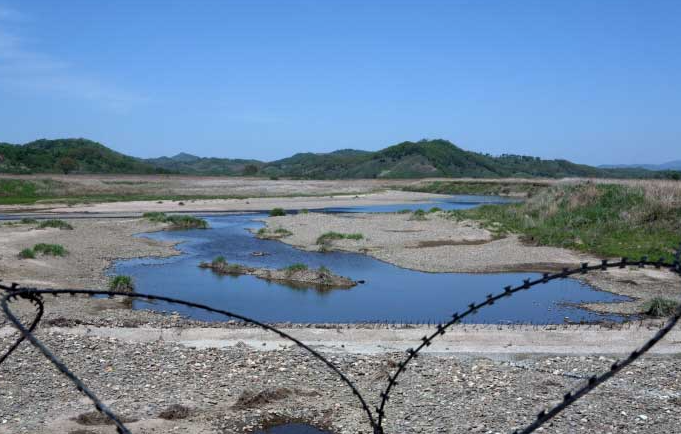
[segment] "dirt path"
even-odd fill
[[[444,355],[481,355],[503,358],[541,354],[573,356],[590,355],[625,355],[641,345],[659,329],[655,325],[635,325],[608,327],[584,325],[530,327],[525,326],[457,325],[437,340],[423,352]],[[192,327],[158,328],[92,327],[79,326],[75,327],[48,327],[42,332],[109,339],[114,338],[127,342],[146,343],[161,341],[200,349],[223,348],[245,345],[256,351],[273,351],[294,346],[293,342],[258,328],[208,328]],[[280,328],[285,332],[316,349],[328,353],[375,354],[404,352],[419,342],[422,336],[432,334],[435,329],[426,327],[404,328],[358,328],[350,325],[333,328]],[[675,329],[660,344],[653,348],[650,354],[681,354],[681,329]],[[16,332],[11,326],[0,328],[0,337],[13,336]]]

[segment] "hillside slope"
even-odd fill
[[[180,153],[172,157],[162,157],[142,160],[145,162],[157,168],[177,173],[196,175],[222,175],[229,176],[256,175],[258,170],[264,163],[257,160],[234,159],[222,158],[204,158],[184,153]]]
[[[167,173],[166,171],[143,162],[138,159],[116,152],[99,143],[85,139],[76,139],[38,140],[22,145],[17,145],[6,143],[0,143],[0,173],[92,173],[135,174]]]
[[[287,158],[267,163],[250,159],[204,158],[184,153],[173,156],[150,159],[139,159],[118,153],[96,142],[84,139],[60,139],[56,140],[38,140],[24,145],[0,144],[0,173],[69,173],[134,174],[165,173],[196,175],[259,176],[313,179],[410,178],[441,177],[503,178],[508,177],[546,177],[550,178],[579,177],[646,178],[678,178],[680,173],[669,171],[650,171],[638,168],[600,168],[572,163],[565,160],[545,160],[529,156],[510,155],[494,156],[464,150],[445,140],[424,140],[416,142],[405,142],[374,152],[346,149],[328,153],[299,153]]]
[[[601,169],[590,166],[577,164],[564,160],[544,160],[529,156],[507,155],[496,157],[464,150],[445,140],[424,140],[417,142],[404,142],[376,152],[339,152],[324,154],[297,154],[292,157],[268,163],[260,170],[265,175],[310,178],[412,178],[435,177],[472,177],[476,178],[491,177],[547,177],[551,178],[572,177],[666,177],[666,173],[654,173],[639,169]]]

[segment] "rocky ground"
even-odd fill
[[[246,433],[263,424],[289,420],[308,422],[337,434],[372,434],[357,400],[336,376],[305,352],[292,348],[264,351],[243,344],[221,349],[212,348],[200,349],[161,340],[139,343],[112,338],[78,336],[45,330],[39,335],[103,401],[126,420],[133,433]],[[401,380],[387,407],[386,433],[507,433],[531,421],[538,411],[558,401],[566,391],[582,384],[590,375],[607,369],[614,360],[613,356],[565,356],[517,355],[503,359],[475,356],[426,354],[417,359]],[[583,399],[545,427],[545,433],[676,433],[681,425],[681,375],[678,356],[651,356],[636,364]],[[94,413],[92,405],[32,347],[25,345],[0,367],[0,433],[52,433],[87,434],[116,432]],[[327,355],[356,384],[373,408],[390,372],[394,370],[403,353],[364,354],[338,353]],[[0,338],[3,349],[11,342],[8,335]]]

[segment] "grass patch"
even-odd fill
[[[187,215],[171,215],[169,216],[162,212],[148,212],[143,214],[143,217],[152,222],[161,223],[168,223],[171,225],[171,229],[177,230],[190,229],[205,229],[209,228],[208,222],[204,219]]]
[[[330,231],[323,234],[318,237],[315,244],[322,245],[327,244],[335,240],[349,239],[350,240],[361,240],[365,237],[360,233],[342,233]]]
[[[679,242],[681,231],[681,201],[676,197],[650,194],[641,187],[611,184],[582,183],[574,185],[556,185],[520,204],[488,205],[472,209],[450,211],[449,215],[456,219],[471,219],[481,221],[498,237],[508,233],[521,234],[525,241],[535,244],[561,247],[584,251],[604,257],[618,257],[639,258],[647,254],[651,259],[663,258],[672,261],[672,255]]]
[[[650,316],[657,317],[665,317],[673,315],[679,306],[679,302],[673,300],[661,298],[657,297],[647,302],[643,305],[643,313]]]
[[[165,213],[161,212],[146,212],[143,214],[143,218],[145,218],[153,222],[165,222],[167,221],[167,217]]]
[[[275,217],[284,216],[286,215],[286,211],[282,208],[275,208],[271,210],[269,214],[270,217]]]
[[[544,183],[499,181],[489,182],[449,181],[436,181],[428,183],[405,187],[405,191],[423,192],[427,193],[457,195],[496,195],[501,196],[510,195],[531,197],[548,188],[548,185]]]
[[[218,256],[209,263],[205,262],[201,262],[199,265],[200,268],[208,268],[217,273],[222,274],[242,274],[246,271],[246,267],[238,264],[229,264],[223,256]]]
[[[23,218],[20,220],[20,224],[35,224],[39,222],[35,219],[31,218]]]
[[[414,211],[409,219],[409,220],[416,221],[423,221],[427,220],[425,211],[421,209],[419,209]]]
[[[33,259],[35,258],[35,254],[34,250],[29,248],[25,248],[18,254],[19,258],[24,259]]]
[[[59,257],[65,256],[68,252],[62,245],[58,244],[53,244],[39,243],[34,246],[32,250],[36,253],[40,253],[44,255],[57,256],[61,256]]]
[[[285,271],[288,277],[295,273],[300,271],[304,271],[308,270],[308,266],[306,264],[300,263],[296,263],[281,269],[281,271]]]
[[[117,275],[113,277],[109,280],[108,287],[110,291],[121,292],[132,292],[134,289],[134,283],[132,277],[124,275]]]
[[[49,219],[51,220],[46,220],[39,223],[37,227],[38,229],[53,228],[57,228],[61,230],[73,230],[73,226],[66,222],[62,220],[56,219]]]
[[[166,217],[166,222],[170,223],[172,229],[205,229],[209,228],[208,222],[204,219],[192,216],[182,215],[174,215]]]

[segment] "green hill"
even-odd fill
[[[24,145],[0,144],[0,173],[107,173],[134,174],[167,173],[196,175],[259,176],[317,179],[402,178],[449,177],[495,178],[514,177],[547,177],[551,178],[576,177],[651,178],[678,178],[679,173],[670,171],[651,171],[638,168],[600,168],[572,163],[565,160],[543,160],[537,157],[514,155],[493,156],[464,150],[445,140],[423,140],[416,142],[405,142],[374,152],[346,149],[328,153],[299,153],[287,158],[266,163],[256,160],[217,158],[204,158],[184,153],[173,156],[150,159],[140,159],[120,154],[98,143],[84,139],[61,139],[57,140],[38,140]]]
[[[217,158],[204,158],[185,153],[181,153],[171,157],[163,157],[143,160],[154,167],[176,173],[196,175],[222,175],[229,176],[256,175],[258,171],[264,163],[257,160]]]
[[[577,164],[564,160],[543,160],[536,157],[513,155],[504,155],[497,157],[464,150],[445,140],[424,140],[417,142],[404,142],[376,152],[346,151],[324,154],[297,154],[292,157],[268,163],[260,170],[264,175],[327,179],[340,178],[404,178],[449,177],[497,178],[506,177],[547,177],[551,178],[574,177],[595,177],[638,178],[667,177],[671,175],[667,172],[656,174],[642,169],[603,169]]]
[[[6,143],[0,143],[0,173],[100,173],[123,174],[138,174],[165,173],[168,172],[140,160],[114,151],[96,142],[85,139],[68,139],[46,140],[42,139],[22,145],[17,145]]]

